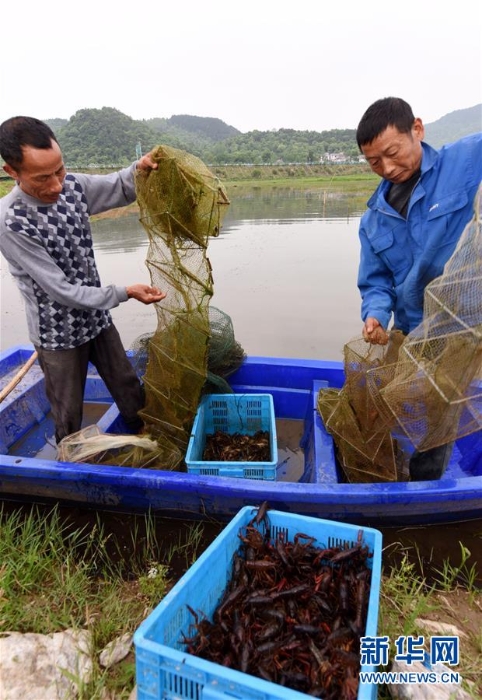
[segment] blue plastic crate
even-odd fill
[[[185,459],[188,472],[200,475],[221,476],[267,480],[275,480],[278,458],[276,427],[273,398],[270,394],[213,394],[204,396],[199,406],[193,425]],[[207,436],[219,430],[227,434],[253,435],[260,430],[269,432],[271,460],[266,462],[228,461],[208,461],[202,459]]]
[[[248,505],[240,511],[171,590],[135,633],[137,700],[308,700],[308,695],[220,665],[197,657],[184,651],[181,635],[190,636],[193,619],[186,605],[211,618],[220,602],[231,576],[234,554],[240,550],[239,530],[249,523],[256,511]],[[293,541],[296,534],[302,532],[316,538],[314,545],[321,548],[337,546],[354,546],[362,529],[362,542],[373,555],[366,561],[372,572],[365,636],[376,636],[380,593],[382,535],[378,530],[272,510],[268,512],[273,539],[282,533],[286,541]],[[359,685],[357,700],[374,700],[377,695],[377,685]],[[362,671],[375,671],[373,666],[363,665]]]

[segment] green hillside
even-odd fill
[[[173,115],[170,119],[162,120],[148,120],[147,123],[154,128],[157,128],[155,124],[150,122],[164,121],[168,130],[172,128],[187,133],[196,134],[211,141],[216,142],[241,134],[239,130],[229,125],[217,118],[192,116],[190,115]]]
[[[467,135],[478,132],[482,130],[482,103],[470,108],[458,110],[448,114],[433,123],[426,125],[426,129],[425,140],[436,148],[440,148],[444,144],[452,142]]]
[[[64,155],[65,162],[69,164],[84,165],[99,164],[106,165],[110,164],[127,165],[135,159],[136,153],[136,144],[140,142],[143,150],[148,151],[156,145],[159,137],[144,123],[133,119],[113,108],[104,107],[100,109],[86,109],[80,110],[63,126],[57,129],[50,123],[51,127],[56,134]]]

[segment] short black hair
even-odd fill
[[[7,164],[16,169],[20,168],[23,160],[22,146],[31,146],[38,149],[48,149],[52,147],[52,141],[58,142],[55,135],[49,126],[36,118],[23,116],[17,116],[4,121],[0,126],[0,155]]]
[[[415,119],[411,106],[407,102],[400,98],[394,97],[387,97],[378,100],[371,105],[365,112],[360,121],[357,128],[356,135],[357,142],[361,151],[362,146],[370,143],[388,127],[393,126],[397,128],[400,133],[409,133],[413,126]]]

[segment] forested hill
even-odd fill
[[[457,110],[442,117],[435,122],[426,125],[425,140],[432,145],[437,148],[470,134],[482,131],[482,103],[470,108]]]
[[[114,108],[104,107],[100,109],[81,109],[68,120],[58,118],[46,120],[54,131],[63,150],[65,161],[69,166],[110,165],[122,165],[132,162],[139,147],[144,153],[161,143],[186,150],[198,156],[207,164],[244,163],[255,164],[318,163],[322,160],[333,162],[357,162],[359,153],[355,138],[355,129],[335,129],[321,132],[284,129],[243,133],[219,119],[189,115],[174,115],[167,119],[159,118],[144,120],[135,120]],[[457,110],[426,126],[426,140],[436,147],[481,130],[482,116],[482,104],[467,109]]]

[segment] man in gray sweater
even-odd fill
[[[57,441],[81,428],[84,389],[89,361],[95,366],[115,401],[128,427],[135,433],[143,426],[137,412],[145,405],[142,386],[128,359],[108,310],[131,298],[146,304],[162,301],[166,294],[146,284],[101,286],[95,261],[89,216],[134,202],[136,197],[134,177],[136,169],[147,173],[158,166],[148,153],[129,167],[109,175],[67,174],[55,135],[46,124],[34,118],[17,116],[0,124],[0,154],[5,162],[4,169],[17,182],[12,191],[0,200],[0,249],[24,298],[30,339],[36,349],[45,378],[47,395],[55,421]]]

